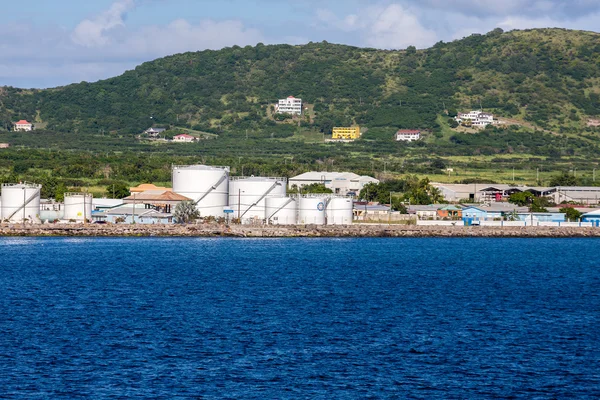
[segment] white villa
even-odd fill
[[[20,120],[14,124],[14,131],[32,131],[33,129],[33,124],[25,120]]]
[[[410,142],[420,140],[421,136],[420,130],[398,130],[396,134],[396,141],[405,141]]]
[[[285,113],[295,115],[302,115],[302,99],[297,98],[290,96],[286,99],[280,99],[275,106],[275,111],[281,114]]]
[[[186,143],[194,142],[196,139],[195,137],[190,135],[185,134],[181,134],[173,137],[173,142]]]
[[[493,114],[489,113],[486,113],[481,110],[475,110],[468,113],[459,113],[455,120],[460,123],[466,120],[471,122],[472,126],[480,128],[485,128],[487,125],[494,124]]]

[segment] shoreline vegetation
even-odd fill
[[[357,237],[510,237],[536,238],[600,237],[600,228],[576,227],[519,227],[433,226],[391,225],[386,224],[335,226],[299,225],[289,226],[264,226],[207,224],[187,225],[139,225],[38,225],[0,224],[0,237],[194,237],[288,238],[299,237],[305,238],[320,237],[352,238]]]

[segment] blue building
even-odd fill
[[[598,209],[582,215],[582,222],[591,222],[595,224],[593,225],[600,226],[600,209]]]
[[[562,222],[566,222],[566,218],[564,213],[548,212],[535,212],[531,213],[518,213],[519,220],[524,221],[529,225],[535,225],[539,222],[556,222],[554,223]]]
[[[510,219],[510,215],[528,212],[528,207],[519,207],[515,205],[507,203],[496,203],[498,204],[484,205],[463,205],[463,219],[468,219],[474,221],[497,221]]]
[[[473,206],[470,206],[462,209],[462,215],[463,219],[470,219],[476,221],[483,221],[487,220],[488,216],[488,212],[485,210],[481,208]]]

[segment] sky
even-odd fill
[[[30,0],[2,1],[3,20],[0,26],[0,85],[27,88],[45,88],[85,81],[94,81],[119,75],[143,62],[181,52],[258,44],[300,44],[320,41],[386,49],[403,49],[411,45],[424,49],[438,42],[460,39],[474,33],[485,33],[499,27],[505,30],[550,27],[600,31],[600,0],[295,0]]]

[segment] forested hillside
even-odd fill
[[[485,35],[474,35],[462,40],[438,44],[426,50],[385,51],[330,44],[325,42],[296,46],[284,45],[228,48],[221,50],[180,54],[145,63],[121,76],[93,83],[83,83],[47,90],[0,89],[0,127],[8,128],[10,123],[22,118],[47,124],[46,129],[59,132],[136,134],[154,124],[184,127],[226,135],[237,135],[248,130],[253,137],[283,137],[294,134],[294,125],[278,124],[271,118],[270,107],[277,99],[292,95],[300,97],[310,106],[312,118],[303,118],[297,122],[311,129],[327,132],[335,125],[360,124],[368,128],[384,127],[441,130],[438,116],[481,106],[502,116],[529,122],[551,131],[577,134],[585,129],[587,117],[600,115],[600,35],[596,33],[553,29],[504,32],[498,29]]]

